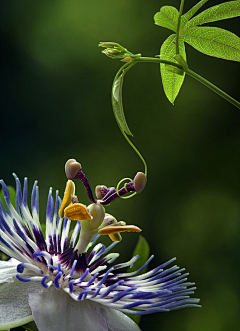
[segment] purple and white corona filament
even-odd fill
[[[169,267],[175,258],[143,274],[139,274],[149,263],[153,259],[152,255],[148,260],[139,270],[132,272],[126,272],[122,269],[133,265],[140,256],[135,256],[127,263],[113,264],[120,254],[111,252],[112,248],[118,243],[119,232],[130,231],[137,231],[135,226],[126,226],[124,222],[117,222],[115,218],[106,213],[103,206],[116,198],[116,190],[106,188],[101,191],[101,200],[95,200],[89,186],[87,192],[93,203],[87,207],[78,203],[73,197],[67,208],[72,208],[71,220],[65,216],[59,217],[59,212],[62,202],[57,193],[54,200],[51,187],[49,192],[46,210],[46,233],[43,234],[39,219],[39,193],[36,181],[31,192],[31,209],[28,205],[27,179],[25,179],[22,191],[20,180],[14,175],[16,182],[16,208],[10,203],[10,195],[5,182],[1,180],[4,197],[7,207],[7,211],[0,200],[0,250],[13,258],[11,262],[0,262],[0,295],[2,286],[7,284],[10,290],[13,282],[16,289],[24,285],[24,290],[29,296],[29,302],[25,303],[26,307],[26,319],[20,319],[14,324],[13,317],[3,317],[0,312],[0,330],[4,330],[7,325],[12,327],[34,319],[40,331],[64,330],[63,323],[70,323],[67,330],[110,330],[114,331],[123,330],[140,330],[138,326],[128,317],[124,313],[143,315],[158,312],[163,312],[181,308],[198,306],[199,299],[189,298],[195,289],[194,284],[187,281],[187,273],[176,265]],[[107,248],[101,243],[95,244],[102,234],[108,234],[113,241]],[[74,184],[70,180],[70,193],[65,193],[64,199],[69,201],[69,194],[74,197]],[[65,304],[68,317],[62,317],[62,308]],[[71,322],[62,322],[63,318],[69,319],[69,316],[75,316],[71,318]],[[71,222],[75,222],[73,230],[69,236]],[[4,308],[4,302],[0,300],[0,310]],[[73,312],[79,309],[76,317]],[[89,182],[84,178],[86,187]],[[132,184],[130,191],[135,191]]]

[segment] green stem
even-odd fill
[[[132,60],[135,62],[145,62],[162,63],[169,64],[176,67],[181,69],[185,71],[186,74],[192,77],[200,82],[209,88],[235,106],[240,109],[240,103],[236,100],[223,91],[213,84],[207,80],[196,73],[189,69],[184,70],[184,69],[182,66],[174,62],[170,61],[168,61],[157,58],[142,57],[140,58]]]
[[[130,62],[148,62],[159,63],[168,64],[178,68],[182,70],[184,70],[182,65],[179,64],[172,61],[165,60],[158,58],[145,57],[142,57],[135,59]]]
[[[236,100],[223,91],[213,84],[207,80],[196,73],[189,69],[185,70],[186,74],[192,77],[200,82],[209,88],[222,97],[231,103],[235,106],[240,109],[240,103]]]
[[[176,34],[176,55],[179,54],[179,34],[181,21],[182,11],[183,13],[184,0],[181,0],[181,2],[180,7],[178,20]]]

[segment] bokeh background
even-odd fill
[[[75,158],[79,161],[93,188],[99,183],[114,187],[122,177],[134,177],[137,171],[143,171],[142,163],[121,135],[112,113],[110,95],[112,81],[121,63],[103,56],[97,46],[100,41],[116,41],[135,53],[141,53],[145,56],[154,56],[159,53],[160,46],[171,32],[153,24],[153,15],[165,4],[179,8],[180,1],[170,0],[101,0],[58,0],[54,1],[0,0],[1,20],[1,121],[0,176],[7,183],[14,186],[13,171],[21,178],[28,176],[31,185],[36,178],[39,182],[42,222],[49,186],[59,190],[62,196],[66,180],[63,166],[68,158]],[[176,255],[178,265],[185,267],[190,273],[189,279],[197,283],[196,297],[201,298],[202,309],[187,309],[166,313],[161,313],[143,317],[140,325],[142,330],[215,331],[238,330],[240,305],[239,292],[240,190],[240,110],[188,76],[173,107],[165,97],[157,64],[138,64],[127,74],[124,85],[124,108],[128,124],[134,135],[133,141],[147,160],[149,170],[148,183],[143,193],[132,199],[115,201],[107,210],[119,219],[141,227],[155,257],[151,264],[152,268]],[[189,67],[239,100],[239,63],[207,57],[186,45]],[[124,234],[124,239],[118,246],[122,261],[130,258],[138,238],[137,234]],[[240,35],[239,18],[208,24],[221,27]],[[77,195],[83,203],[88,204],[86,193],[81,183],[77,183]],[[186,1],[185,13],[196,1]],[[204,7],[217,4],[217,1],[210,1]]]

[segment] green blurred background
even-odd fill
[[[144,171],[141,162],[120,133],[112,113],[110,95],[112,80],[122,63],[103,56],[97,46],[100,41],[112,41],[120,43],[134,53],[141,53],[145,56],[154,56],[159,53],[160,45],[171,32],[153,24],[153,17],[162,5],[171,5],[179,8],[180,0],[144,0],[99,1],[65,0],[51,1],[1,0],[1,59],[2,69],[0,177],[8,184],[14,186],[13,171],[22,179],[27,175],[31,184],[38,178],[40,189],[41,217],[44,222],[44,211],[49,185],[63,193],[66,179],[64,171],[64,164],[68,158],[76,158],[81,164],[93,188],[99,183],[114,187],[122,177],[134,177],[137,171]],[[236,108],[188,76],[173,107],[163,93],[158,64],[138,64],[127,74],[124,85],[124,108],[128,124],[134,135],[133,141],[147,160],[149,169],[148,184],[142,194],[132,199],[115,201],[107,210],[119,219],[141,227],[155,257],[151,264],[152,268],[176,255],[178,264],[190,272],[189,280],[196,282],[198,288],[195,296],[201,298],[202,309],[187,309],[166,313],[161,313],[143,317],[140,325],[142,330],[215,331],[237,330],[239,325],[238,314],[240,310],[239,289],[240,189],[239,157],[240,137],[240,111]],[[239,100],[239,64],[203,55],[187,45],[186,49],[189,67]],[[129,259],[139,236],[135,234],[123,234],[124,239],[117,247],[121,254],[121,261]],[[221,27],[240,35],[239,17],[208,25]],[[82,203],[89,204],[82,184],[77,182],[77,193]],[[196,1],[185,1],[186,12]],[[219,2],[210,0],[204,9]]]

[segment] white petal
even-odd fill
[[[141,331],[137,324],[130,318],[128,316],[121,312],[117,310],[103,306],[102,305],[103,309],[102,310],[107,320],[109,330],[112,331]]]
[[[17,273],[16,266],[20,263],[18,260],[14,259],[10,259],[9,261],[0,261],[0,283],[9,282],[13,282],[13,278]]]
[[[37,282],[29,282],[25,283],[20,281],[15,278],[13,283],[8,283],[0,284],[0,330],[5,330],[25,324],[33,320],[32,314],[31,310],[29,306],[28,299],[29,292],[33,292],[39,290],[43,286]]]
[[[34,320],[39,330],[40,331],[60,331],[62,330],[75,331],[141,331],[137,325],[128,317],[124,314],[120,312],[97,303],[90,300],[76,301],[72,299],[69,295],[61,290],[57,290],[53,287],[46,289],[42,289],[42,291],[38,293],[30,293],[29,298],[29,303],[33,314]]]
[[[62,330],[75,331],[108,331],[108,327],[106,319],[101,310],[103,306],[89,300],[77,301],[73,300],[69,295],[62,290],[57,290],[52,287],[48,289],[43,289],[41,293],[30,293],[29,298],[29,303],[33,314],[34,320],[39,330],[40,331],[58,331]]]

